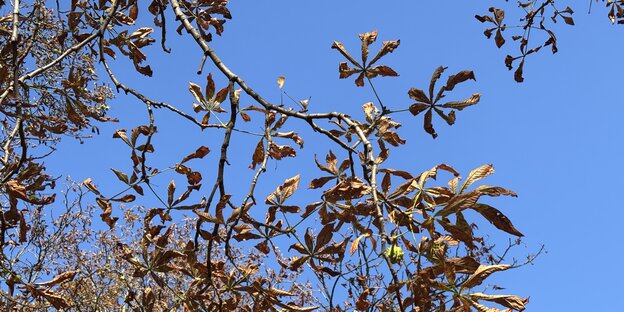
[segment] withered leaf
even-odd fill
[[[111,217],[112,211],[112,206],[109,200],[106,199],[102,197],[98,197],[97,199],[96,197],[96,202],[98,205],[103,211],[103,212],[100,216],[102,220],[103,221],[112,229],[118,219],[118,217]]]
[[[433,100],[434,96],[434,93],[435,85],[437,81],[441,76],[443,72],[448,68],[440,65],[434,72],[431,79],[429,89],[429,98]]]
[[[517,197],[516,193],[510,190],[500,187],[494,186],[482,185],[475,189],[485,195],[492,196],[494,197],[503,195],[508,196]]]
[[[350,177],[342,181],[332,188],[324,192],[323,195],[327,201],[331,202],[335,202],[341,200],[349,200],[359,198],[371,192],[370,186],[366,185],[360,180],[356,177]]]
[[[362,56],[362,63],[355,60],[346,50],[342,43],[334,41],[332,48],[338,50],[356,68],[350,68],[346,62],[340,62],[339,67],[340,79],[346,78],[357,73],[358,75],[355,81],[356,86],[360,87],[364,86],[364,78],[370,79],[379,76],[398,76],[398,74],[390,67],[383,65],[373,66],[380,58],[396,49],[400,42],[399,40],[393,41],[385,41],[381,49],[370,63],[367,63],[369,52],[369,45],[376,41],[377,36],[377,32],[373,31],[358,35],[362,42],[361,52]]]
[[[350,68],[346,62],[343,62],[339,63],[339,78],[342,79],[347,78],[354,74],[362,72],[360,71],[362,70],[355,68]]]
[[[363,234],[359,236],[351,243],[350,250],[350,255],[352,255],[357,251],[359,244],[360,240],[364,237],[364,234]]]
[[[303,148],[304,142],[302,138],[296,133],[293,131],[289,131],[291,132],[278,132],[272,135],[275,137],[287,138],[292,140],[297,144],[298,144],[300,148]]]
[[[260,251],[264,254],[266,255],[267,254],[270,252],[270,248],[268,246],[268,242],[269,241],[265,240],[256,245],[254,247]]]
[[[127,203],[132,202],[136,199],[136,196],[132,194],[127,194],[119,198],[113,198],[109,199],[112,201],[121,202]]]
[[[129,12],[129,16],[132,20],[136,20],[138,16],[138,1],[139,0],[135,1],[131,7]]]
[[[153,72],[150,66],[148,65],[143,67],[141,66],[135,65],[136,71],[146,76],[151,77],[153,74]]]
[[[173,202],[173,198],[176,187],[175,182],[174,180],[171,180],[167,187],[168,201],[167,200],[168,206],[171,206]]]
[[[444,88],[445,90],[449,91],[453,90],[456,85],[465,81],[471,79],[476,81],[476,79],[473,71],[469,70],[464,70],[454,75],[450,75]]]
[[[275,191],[266,198],[265,203],[268,204],[280,205],[284,203],[285,200],[291,196],[297,190],[300,178],[300,174],[295,176],[288,179],[281,185],[277,187]]]
[[[288,311],[303,312],[309,312],[314,311],[319,309],[319,307],[317,306],[311,306],[307,307],[297,306],[293,304],[286,304],[286,307]]]
[[[143,38],[147,36],[153,32],[153,29],[149,27],[141,27],[128,36],[129,39]]]
[[[306,255],[301,257],[295,257],[297,256],[292,257],[291,260],[289,269],[294,271],[301,267],[310,257]]]
[[[81,271],[78,270],[73,270],[75,271],[70,271],[64,272],[56,276],[51,280],[46,282],[36,283],[37,286],[48,287],[52,287],[60,284],[66,281],[74,279],[75,275]]]
[[[317,251],[322,247],[323,247],[328,243],[330,242],[334,232],[334,225],[333,223],[329,223],[324,226],[317,237],[315,247],[315,251]]]
[[[515,81],[520,83],[524,81],[523,75],[524,57],[519,64],[515,72],[514,73],[514,77]]]
[[[430,103],[430,102],[429,98],[425,95],[424,91],[416,88],[411,88],[408,92],[409,97],[414,100],[425,103]],[[417,115],[417,113],[416,113],[411,112],[415,115]],[[428,108],[429,105],[424,106]]]
[[[473,293],[469,295],[472,299],[477,300],[484,300],[497,303],[507,308],[512,309],[516,311],[521,311],[525,310],[525,307],[528,302],[528,298],[522,298],[517,296],[509,295],[490,295],[477,292],[478,293]]]
[[[26,211],[20,211],[19,217],[20,215],[19,232],[19,243],[23,243],[27,241],[27,237],[28,231],[32,227],[26,223],[25,215]]]
[[[301,210],[302,209],[298,206],[292,205],[279,205],[279,209],[283,212],[295,213],[299,213]]]
[[[432,110],[430,109],[425,113],[424,122],[424,130],[431,135],[434,139],[438,136],[433,127],[432,120]]]
[[[504,45],[505,41],[504,36],[503,38],[501,28],[496,29],[495,42],[498,48],[500,48]]]
[[[223,222],[217,218],[213,217],[210,213],[197,210],[198,209],[196,209],[192,211],[196,214],[197,214],[201,221],[211,223],[220,224]]]
[[[337,158],[334,153],[330,150],[328,154],[326,156],[326,161],[327,167],[319,163],[315,154],[315,161],[317,166],[320,170],[324,171],[333,175],[337,175],[338,174],[337,165]]]
[[[476,247],[473,242],[473,236],[458,226],[452,224],[445,220],[441,219],[437,221],[452,237],[464,243],[467,247],[472,248]]]
[[[277,80],[277,83],[280,90],[283,89],[284,84],[285,80],[285,77],[283,76],[279,76]]]
[[[332,49],[336,49],[337,50],[348,60],[355,66],[359,68],[363,68],[362,67],[346,50],[344,46],[341,42],[334,41],[331,47]]]
[[[451,214],[474,206],[477,202],[481,195],[481,193],[477,191],[473,191],[458,195],[457,195],[452,198],[447,202],[445,207],[435,214],[445,217]]]
[[[201,159],[207,155],[210,151],[208,147],[204,146],[200,146],[194,153],[192,153],[185,157],[184,158],[181,162],[182,163],[184,163],[192,159],[196,159],[197,158]]]
[[[520,237],[525,236],[515,228],[510,220],[502,213],[497,209],[486,204],[478,203],[471,208],[478,212],[497,228],[510,234]]]
[[[372,123],[379,113],[379,111],[372,102],[368,102],[364,104],[363,104],[362,108],[365,114],[367,122]]]
[[[478,269],[470,276],[466,280],[461,286],[462,288],[467,289],[480,285],[484,280],[492,274],[499,271],[503,271],[508,269],[513,266],[506,264],[499,264],[497,265],[486,266],[481,264]]]
[[[217,204],[216,207],[216,218],[222,223],[224,223],[224,220],[223,211],[225,208],[231,197],[232,196],[228,194],[224,194]]]
[[[575,25],[574,21],[572,17],[568,16],[561,15],[564,20],[565,23],[569,25]]]
[[[468,257],[456,258],[448,258],[444,261],[449,265],[453,265],[455,272],[459,273],[472,274],[477,270],[480,264],[476,260],[472,258],[467,256]]]
[[[325,176],[327,177],[316,178],[311,181],[309,187],[311,189],[315,189],[323,187],[326,183],[335,179],[337,178],[333,176]]]
[[[81,183],[90,191],[97,195],[100,195],[100,193],[97,189],[96,185],[93,183],[91,178],[88,178]]]
[[[210,72],[206,78],[207,80],[205,88],[205,94],[207,99],[212,99],[214,96],[216,89],[214,81]]]
[[[439,107],[450,108],[460,110],[460,111],[469,106],[471,106],[477,104],[480,100],[480,95],[479,93],[475,93],[469,98],[465,100],[461,101],[451,101],[441,105],[439,105]]]
[[[70,307],[68,300],[64,298],[60,295],[50,290],[42,290],[41,294],[54,308],[59,309],[66,309]]]
[[[303,254],[309,254],[309,252],[306,248],[306,247],[299,243],[295,243],[290,246],[288,250],[294,249],[299,252]]]
[[[444,120],[446,121],[448,125],[453,125],[455,122],[456,118],[455,113],[454,111],[450,111],[448,115],[444,113],[445,112],[441,110],[436,107],[434,107],[434,109],[438,115],[439,116]]]
[[[374,238],[368,233],[366,233],[358,236],[352,243],[350,247],[350,255],[352,255],[356,252],[359,247],[359,244],[362,238],[370,238],[374,251],[376,248],[376,242]]]
[[[120,181],[125,182],[123,183],[129,184],[128,176],[125,174],[113,168],[111,168],[111,169]]]
[[[255,169],[258,164],[262,163],[265,157],[264,139],[261,139],[256,146],[255,150],[252,156],[252,164],[250,165],[250,169]]]
[[[363,34],[359,34],[359,37],[362,42],[361,52],[362,54],[362,63],[365,64],[367,60],[369,51],[369,45],[375,42],[377,37],[377,31],[375,30],[371,32],[367,32]]]
[[[369,293],[369,289],[365,289],[358,297],[358,298],[355,303],[355,306],[358,311],[364,311],[368,309],[371,305],[372,304],[368,299]]]
[[[367,77],[370,78],[376,77],[378,75],[385,77],[387,76],[396,77],[400,75],[398,73],[388,66],[383,65],[379,65],[374,67],[367,70]]]
[[[462,192],[468,187],[475,182],[488,176],[494,173],[493,165],[489,164],[485,164],[471,171],[465,181],[460,190],[460,192]]]
[[[400,40],[395,40],[391,41],[384,41],[382,47],[376,56],[371,60],[369,64],[372,65],[382,57],[389,53],[392,53],[400,44]]]

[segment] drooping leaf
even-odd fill
[[[433,129],[432,118],[432,110],[430,109],[425,113],[424,122],[424,130],[431,135],[434,139],[438,136],[434,128]]]
[[[506,264],[498,264],[496,265],[489,265],[491,266],[480,265],[478,269],[471,275],[465,281],[461,286],[463,289],[467,289],[472,288],[479,285],[488,277],[492,274],[499,271],[503,271],[508,269],[513,266]]]
[[[469,70],[464,70],[454,75],[450,75],[444,88],[445,90],[449,91],[453,90],[456,85],[465,81],[471,79],[476,81],[476,79],[473,71]]]
[[[84,180],[82,184],[90,191],[94,193],[96,195],[100,195],[100,193],[95,184],[93,183],[91,178],[88,178]]]
[[[196,159],[197,158],[201,159],[207,155],[210,151],[208,147],[204,146],[200,146],[196,151],[188,155],[182,159],[181,164],[186,162],[192,159]]]
[[[252,163],[250,166],[251,169],[255,169],[257,165],[262,163],[265,157],[264,139],[261,139],[256,146],[255,150],[252,156]]]
[[[520,237],[524,236],[521,232],[517,230],[509,219],[502,213],[497,209],[486,204],[478,203],[471,208],[478,212],[497,228],[510,234]]]
[[[510,190],[500,187],[494,186],[482,185],[475,189],[485,195],[494,197],[503,195],[508,196],[517,197],[516,193]]]
[[[173,198],[176,187],[175,182],[174,180],[171,180],[167,188],[168,200],[167,202],[169,206],[171,206],[173,202]]]
[[[60,284],[64,282],[69,280],[73,280],[76,274],[80,272],[79,270],[74,270],[72,271],[67,271],[60,274],[56,276],[51,280],[46,282],[36,283],[37,286],[46,287],[52,287]]]
[[[524,311],[528,302],[528,298],[522,298],[517,296],[509,295],[490,295],[482,293],[476,292],[478,293],[471,293],[469,296],[474,300],[484,300],[497,303],[507,308],[512,309],[516,311]]]

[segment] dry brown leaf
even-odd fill
[[[470,276],[466,280],[461,286],[464,289],[468,289],[479,285],[488,277],[492,274],[499,271],[503,271],[508,269],[513,266],[506,264],[499,264],[497,265],[492,265],[488,266],[484,265],[480,265],[478,269]]]

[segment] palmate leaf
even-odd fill
[[[196,113],[201,111],[214,112],[226,112],[219,105],[225,101],[229,92],[229,88],[227,86],[216,92],[215,84],[211,74],[206,77],[207,81],[205,88],[205,95],[202,91],[201,87],[193,82],[189,82],[189,90],[190,92],[198,103],[193,103],[193,108]],[[206,114],[202,123],[207,123],[209,114]]]
[[[297,189],[299,184],[300,174],[290,178],[285,181],[282,185],[277,187],[275,191],[268,196],[265,201],[266,204],[279,205],[283,204],[285,200],[291,196]]]
[[[351,68],[347,62],[341,62],[339,65],[339,78],[342,79],[347,78],[357,73],[358,75],[355,80],[356,86],[360,87],[364,86],[364,78],[371,79],[380,76],[384,77],[388,76],[393,77],[399,76],[399,74],[388,66],[382,65],[373,66],[378,60],[389,53],[392,53],[400,44],[400,40],[390,41],[384,41],[381,49],[371,61],[367,63],[369,54],[369,46],[377,40],[377,31],[373,31],[358,35],[361,41],[361,61],[358,61],[349,53],[341,42],[334,41],[332,45],[332,49],[335,49],[347,59],[356,68]]]

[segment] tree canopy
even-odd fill
[[[2,123],[0,149],[1,206],[0,219],[0,306],[9,311],[126,309],[136,311],[378,311],[524,311],[529,298],[505,292],[501,286],[486,287],[492,274],[532,263],[542,248],[518,262],[507,253],[521,242],[522,227],[507,218],[505,204],[513,200],[492,201],[491,197],[517,197],[515,191],[481,181],[494,173],[494,166],[487,163],[462,173],[446,163],[431,164],[425,172],[414,172],[396,157],[421,153],[417,142],[407,141],[403,133],[424,130],[428,139],[443,140],[436,130],[456,124],[459,115],[481,102],[477,72],[432,64],[425,84],[414,84],[389,101],[380,80],[401,78],[401,65],[391,61],[404,42],[418,38],[387,38],[382,30],[365,30],[348,38],[329,38],[327,52],[337,55],[337,78],[350,81],[341,92],[363,92],[368,100],[358,103],[317,104],[312,96],[290,93],[288,76],[271,77],[272,89],[253,87],[214,46],[236,20],[227,0],[199,1],[174,0],[0,1],[0,114]],[[532,0],[466,12],[484,27],[485,45],[505,51],[502,60],[516,82],[524,82],[529,63],[540,54],[558,53],[557,29],[574,25],[573,9],[550,0]],[[126,148],[106,182],[90,178],[77,182],[51,174],[45,163],[69,137],[87,142],[95,135],[110,138],[105,143]],[[179,48],[199,65],[183,90],[155,90],[148,87],[149,79],[170,61],[166,55]],[[144,123],[102,134],[101,127],[130,117],[111,114],[114,96],[142,109]],[[612,24],[624,23],[624,1],[597,1]],[[189,103],[167,102],[168,93],[186,93]],[[504,246],[490,236],[503,236],[509,243]],[[158,137],[180,131],[170,142]],[[92,166],[99,166],[98,155],[93,155]],[[191,141],[186,131],[202,137]],[[177,35],[192,43],[183,45]]]

